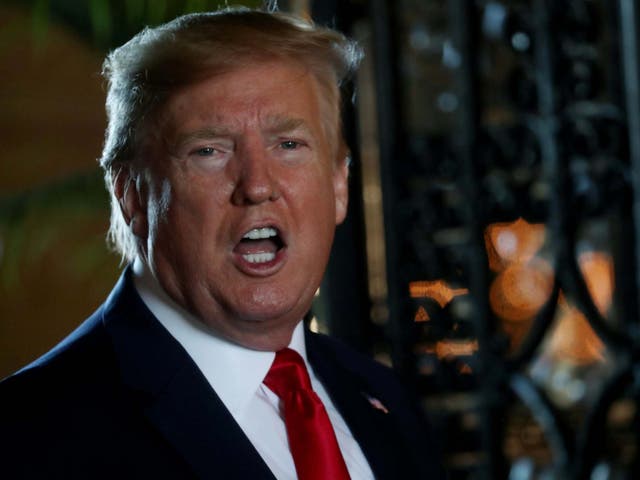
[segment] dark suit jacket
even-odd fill
[[[186,352],[152,315],[136,293],[128,269],[104,304],[70,336],[45,356],[0,384],[0,478],[110,478],[168,478],[273,479],[271,472]],[[377,479],[439,479],[443,476],[424,426],[412,403],[407,399],[390,371],[329,338],[307,332],[306,339],[309,361],[358,441]],[[386,406],[388,413],[373,407],[367,396],[376,398]]]

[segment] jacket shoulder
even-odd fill
[[[68,336],[47,353],[0,382],[0,396],[4,395],[14,389],[25,388],[49,381],[63,382],[67,378],[89,368],[95,367],[95,362],[102,358],[105,340],[99,313],[95,313]]]
[[[97,386],[113,375],[113,370],[107,337],[104,332],[98,315],[93,315],[63,341],[46,354],[7,378],[0,382],[0,401],[5,407],[0,414],[0,423],[7,420],[7,416],[15,423],[27,417],[32,418],[57,410],[61,412],[69,409],[69,407],[96,390]]]
[[[367,459],[372,465],[379,463],[378,454],[391,458],[390,463],[380,466],[376,473],[379,478],[422,478],[445,479],[446,475],[442,467],[440,454],[434,429],[417,399],[391,368],[348,346],[339,340],[324,335],[310,334],[307,341],[307,353],[314,368],[358,440],[364,446],[374,447],[370,450],[378,453]],[[376,449],[375,444],[385,444],[384,448]],[[365,402],[352,399],[364,396]],[[366,417],[362,417],[362,412],[369,412]],[[370,415],[375,410],[378,415]],[[389,444],[389,438],[394,440]],[[381,436],[385,438],[375,440]]]
[[[368,355],[361,353],[340,340],[326,335],[318,334],[310,334],[309,344],[312,346],[313,354],[316,358],[320,356],[327,358],[335,365],[339,365],[343,369],[351,375],[359,378],[368,384],[376,386],[380,389],[391,392],[401,393],[405,392],[405,388],[395,371],[391,368],[373,359]]]

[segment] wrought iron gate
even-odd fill
[[[352,284],[368,285],[369,298],[341,308],[348,315],[353,308],[370,308],[365,346],[383,358],[389,353],[395,367],[423,398],[425,407],[441,428],[444,454],[453,479],[603,479],[638,478],[639,394],[640,378],[638,303],[640,260],[640,96],[638,8],[634,0],[448,0],[332,2],[332,7],[314,7],[321,18],[329,13],[364,44],[368,56],[358,82],[359,158],[355,173],[367,237],[368,278]],[[346,337],[356,338],[359,334],[336,322],[331,325]]]

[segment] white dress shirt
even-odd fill
[[[144,303],[160,322],[188,353],[278,480],[293,480],[297,479],[293,459],[288,446],[287,435],[278,396],[262,383],[275,357],[275,353],[252,350],[230,342],[221,338],[172,300],[161,287],[149,269],[139,259],[134,262],[134,284]],[[324,404],[335,432],[343,456],[352,479],[374,479],[373,474],[362,452],[341,415],[336,409],[323,386],[317,378],[307,360],[303,326],[301,321],[295,328],[289,348],[297,351],[305,361],[313,388]]]

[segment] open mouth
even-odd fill
[[[276,259],[277,254],[285,245],[277,228],[269,226],[252,229],[245,233],[243,237],[234,250],[238,254],[247,262],[251,264],[263,264],[271,262]]]

